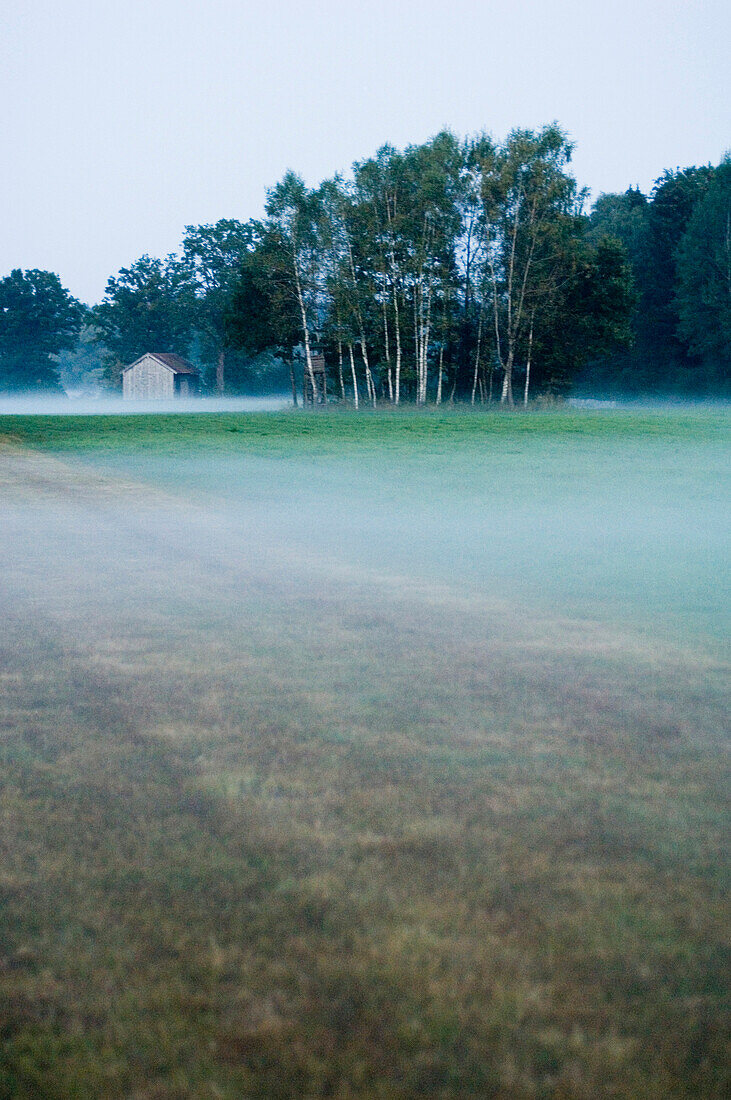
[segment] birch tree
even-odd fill
[[[313,195],[306,187],[301,177],[290,171],[285,176],[282,181],[269,191],[266,209],[269,225],[275,229],[289,263],[300,321],[305,353],[305,364],[313,395],[317,392],[312,361],[313,326],[317,325],[318,317],[319,259],[317,229],[317,202]]]
[[[579,200],[574,179],[565,171],[573,147],[558,126],[552,124],[536,134],[529,131],[513,131],[502,147],[483,159],[482,192],[486,241],[485,265],[491,288],[495,351],[502,373],[501,403],[513,405],[513,375],[521,342],[526,340],[530,322],[530,301],[536,297],[536,287],[541,281],[540,258],[545,252],[553,218],[574,211]]]
[[[348,222],[349,197],[339,176],[322,184],[317,194],[319,217],[319,231],[326,302],[326,327],[337,350],[338,378],[342,399],[345,400],[344,349],[348,348],[354,408],[359,408],[359,396],[353,346],[359,338],[363,348],[366,338],[362,315],[358,302],[359,290],[355,275],[352,244]],[[367,376],[368,390],[370,396],[372,379]]]

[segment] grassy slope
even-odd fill
[[[509,608],[461,604],[447,595],[374,592],[363,584],[309,586],[293,569],[267,571],[224,558],[202,572],[193,552],[200,506],[90,480],[83,472],[23,456],[7,463],[3,486],[11,537],[2,544],[4,705],[0,983],[6,1044],[0,1062],[0,1096],[27,1097],[379,1096],[384,1097],[710,1097],[724,1095],[724,791],[720,736],[723,712],[722,671],[702,653],[682,652],[610,628],[522,618]],[[713,414],[628,418],[586,414],[534,417],[318,417],[12,418],[13,439],[54,451],[149,446],[176,451],[183,439],[212,448],[321,455],[394,446],[473,443],[487,431],[564,439],[566,433],[722,437],[725,420]],[[77,534],[93,522],[95,557]]]

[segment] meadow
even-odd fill
[[[726,409],[505,412],[471,411],[1,417],[0,422],[0,678],[0,1029],[0,1096],[22,1100],[336,1097],[551,1100],[723,1097],[728,1093],[727,709],[729,417]]]

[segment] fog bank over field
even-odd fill
[[[487,423],[484,437],[445,442],[414,416],[402,422],[420,436],[413,449],[396,442],[384,419],[383,448],[364,448],[356,430],[351,445],[322,454],[301,448],[267,454],[266,443],[252,445],[260,428],[244,421],[228,423],[218,436],[227,449],[191,444],[185,452],[108,447],[103,454],[86,454],[83,461],[106,473],[118,473],[207,508],[212,526],[211,546],[221,530],[237,531],[242,553],[289,552],[295,560],[314,562],[326,582],[334,581],[344,569],[355,578],[368,576],[377,591],[382,578],[398,585],[398,577],[429,590],[436,585],[468,598],[470,593],[556,614],[630,623],[639,628],[671,633],[680,643],[687,631],[723,638],[729,627],[728,515],[728,453],[724,439],[713,432],[666,437],[663,430],[674,414],[666,409],[594,412],[609,429],[602,437],[581,434],[583,411],[575,415],[576,433],[541,432],[542,414],[535,415],[536,432],[510,433],[510,419],[505,436],[493,436]],[[328,426],[293,413],[306,441],[311,427],[327,447]],[[687,410],[700,428],[719,413]],[[611,423],[624,423],[627,433],[612,437]],[[632,433],[634,423],[646,422],[652,431]],[[329,422],[337,435],[337,417]]]
[[[97,394],[80,396],[68,395],[47,395],[32,393],[17,395],[0,395],[0,415],[66,415],[70,416],[150,414],[232,412],[255,412],[276,411],[291,405],[291,397],[280,395],[249,397],[211,397],[177,398],[173,401],[151,400],[126,400],[119,396],[111,396],[101,391]]]
[[[197,531],[209,553],[225,534],[228,558],[240,555],[274,563],[282,555],[317,569],[321,583],[340,583],[348,576],[373,586],[407,584],[510,603],[525,610],[628,624],[682,641],[686,634],[723,639],[729,628],[729,520],[728,411],[722,406],[588,408],[529,414],[447,410],[432,414],[280,411],[262,415],[232,410],[272,408],[286,398],[176,402],[173,419],[157,404],[154,415],[142,415],[138,402],[94,402],[94,409],[109,414],[104,424],[72,419],[79,406],[69,401],[69,417],[48,417],[49,406],[30,404],[39,417],[0,419],[13,439],[20,424],[27,439],[110,480],[110,503],[119,477],[130,500],[162,493],[191,510],[190,544],[182,543],[176,553],[194,558]],[[159,538],[165,534],[164,509],[159,514]],[[183,415],[194,407],[201,416]],[[185,527],[175,537],[189,538]]]

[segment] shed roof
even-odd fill
[[[164,366],[171,370],[176,374],[191,375],[199,375],[197,369],[190,363],[182,357],[174,353],[156,353],[148,352],[123,370],[124,373],[148,356],[158,361]]]

